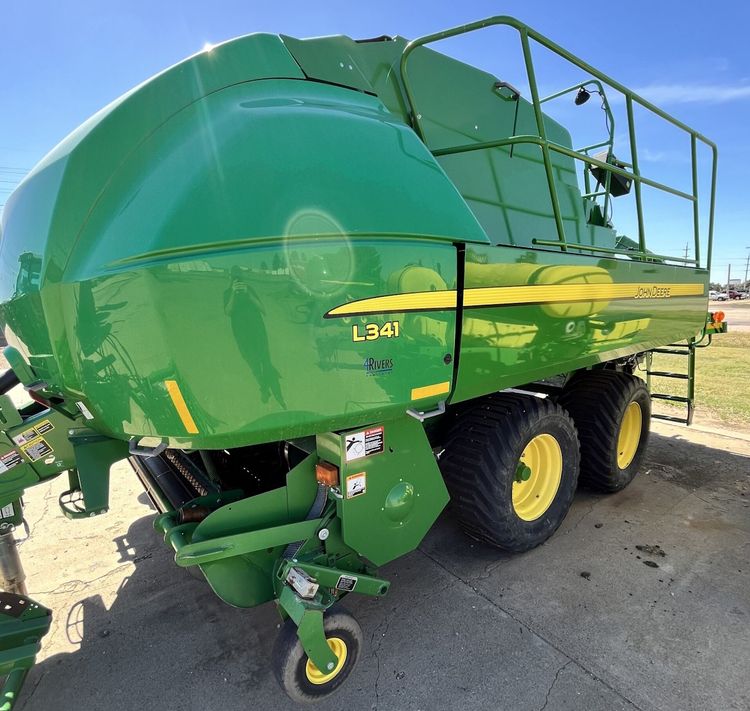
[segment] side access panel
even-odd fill
[[[379,566],[416,549],[450,498],[422,424],[417,420],[405,414],[401,418],[377,423],[367,427],[342,433],[329,433],[318,436],[318,453],[325,459],[337,464],[340,472],[340,497],[337,502],[337,513],[341,520],[344,542],[359,554]]]
[[[466,250],[460,358],[454,401],[462,401],[490,392],[625,356],[695,336],[704,326],[708,273],[691,268],[539,250],[473,245]]]

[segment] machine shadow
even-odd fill
[[[208,708],[247,709],[249,697],[275,699],[275,708],[296,708],[275,684],[270,657],[280,619],[271,603],[249,610],[233,609],[218,599],[205,581],[174,565],[171,552],[152,528],[153,514],[134,520],[125,535],[113,538],[120,562],[133,562],[135,570],[122,581],[109,606],[98,592],[83,598],[66,609],[54,608],[53,634],[62,632],[79,649],[50,656],[33,668],[18,705],[24,711],[52,708],[121,709]],[[388,596],[382,600],[352,596],[344,604],[359,619],[368,642],[378,628],[386,607],[422,604],[413,589],[425,574],[465,580],[481,575],[512,556],[465,537],[447,508],[420,546],[419,550],[384,567],[381,574],[394,583]],[[687,441],[677,432],[673,435],[652,433],[642,471],[688,490],[705,486],[718,477],[747,477],[749,457],[721,445],[716,448]],[[580,489],[570,512],[557,535],[574,526],[578,512],[611,497]],[[428,649],[435,644],[435,629],[425,629],[409,642],[416,649]],[[625,491],[621,512],[638,512],[640,498]],[[368,681],[368,673],[351,680],[352,691],[360,696]],[[339,708],[346,691],[324,704],[320,708]],[[647,485],[636,478],[632,489]]]
[[[268,659],[279,619],[271,604],[250,610],[235,610],[218,599],[205,581],[174,565],[171,552],[153,529],[153,514],[134,520],[125,535],[113,538],[118,562],[134,562],[134,571],[123,579],[110,603],[97,592],[79,600],[71,606],[53,608],[53,634],[63,634],[69,643],[78,645],[77,651],[60,653],[43,660],[33,668],[18,704],[23,711],[54,708],[116,709],[213,708],[211,687],[237,686],[237,708],[247,708],[247,694],[262,683],[275,684]]]

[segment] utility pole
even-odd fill
[[[689,244],[690,243],[686,242],[684,253],[684,258],[687,259],[689,250]]]
[[[744,283],[745,289],[749,288],[748,287],[748,274],[750,266],[750,253],[748,253],[746,260],[746,265]],[[750,250],[750,246],[749,246],[745,248],[749,250]]]
[[[732,263],[728,264],[727,287],[727,298],[729,291],[730,287],[731,275],[731,264]]]

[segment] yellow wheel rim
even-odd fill
[[[630,465],[634,458],[640,442],[642,430],[642,412],[640,406],[637,402],[633,401],[626,408],[621,424],[617,442],[617,464],[620,469],[625,469]]]
[[[512,502],[515,512],[522,520],[531,521],[538,519],[547,511],[556,496],[562,477],[563,462],[561,448],[554,436],[544,433],[536,436],[528,443],[520,457],[519,468],[512,489]]]
[[[309,682],[316,685],[321,685],[330,681],[339,674],[345,663],[347,658],[347,645],[341,638],[335,637],[327,638],[327,642],[331,650],[337,656],[337,663],[333,670],[327,673],[323,673],[314,665],[310,659],[307,660],[305,670],[306,676]]]

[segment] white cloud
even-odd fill
[[[687,152],[683,152],[676,150],[652,150],[646,147],[638,151],[640,160],[648,162],[657,163],[684,164],[689,163],[689,156]]]
[[[635,92],[655,104],[716,103],[724,103],[733,101],[750,99],[750,84],[728,85],[694,84],[654,84],[654,85],[637,88]]]

